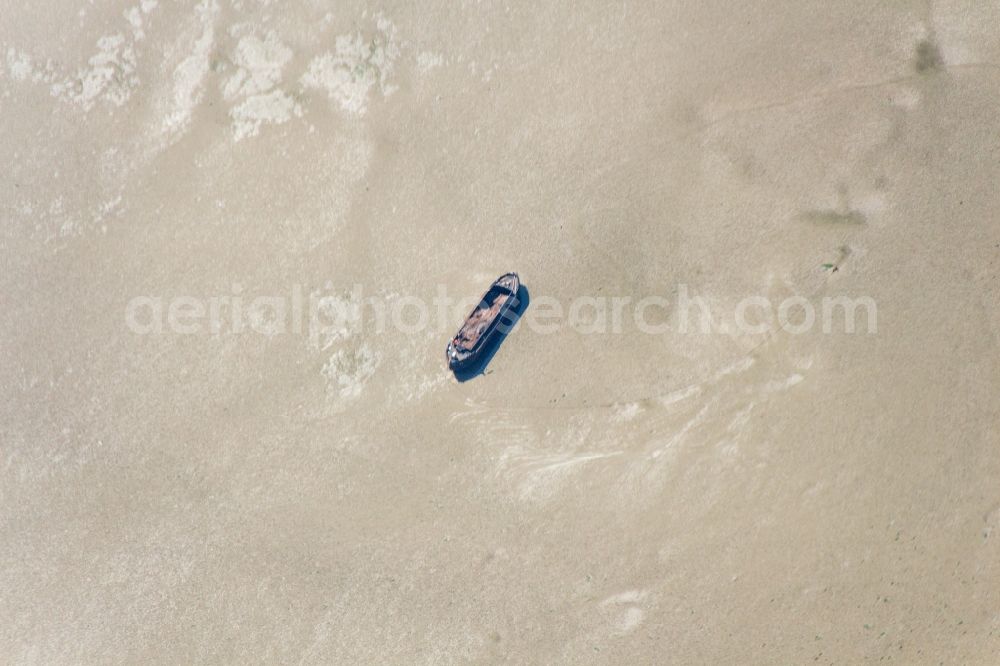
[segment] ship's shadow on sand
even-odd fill
[[[512,309],[501,321],[493,338],[483,351],[479,360],[473,366],[460,370],[455,370],[454,375],[459,382],[465,382],[485,373],[486,368],[503,343],[507,336],[511,333],[530,303],[530,296],[526,287],[522,283],[516,295],[516,304]]]

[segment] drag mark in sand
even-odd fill
[[[708,378],[662,396],[592,407],[531,409],[527,408],[497,408],[470,400],[449,416],[449,425],[468,429],[469,437],[487,452],[495,452],[497,479],[510,486],[522,501],[545,502],[559,493],[571,479],[584,473],[610,476],[628,501],[634,500],[636,490],[658,488],[667,480],[669,470],[678,469],[678,456],[696,457],[685,465],[713,456],[716,464],[744,464],[749,454],[740,448],[751,436],[751,416],[766,397],[791,389],[806,381],[803,371],[811,365],[810,361],[796,363],[796,371],[782,373],[782,368],[759,363],[756,356],[748,354],[708,372]]]
[[[623,451],[599,452],[586,452],[572,453],[568,452],[540,453],[528,451],[519,446],[513,446],[502,452],[498,465],[498,474],[512,474],[518,477],[517,486],[520,498],[524,500],[534,500],[545,499],[554,493],[559,482],[565,478],[575,467],[595,461],[620,456]]]
[[[537,420],[538,410],[494,408],[467,399],[464,409],[451,413],[449,425],[467,430],[469,439],[495,460],[497,480],[513,489],[522,501],[544,501],[554,496],[566,481],[590,464],[621,457],[625,451],[617,448],[609,450],[600,447],[608,440],[599,432],[594,432],[596,422],[603,420],[586,408],[571,410],[550,410],[550,418],[543,419],[547,426]]]
[[[702,382],[674,392],[660,399],[650,399],[646,402],[654,407],[643,412],[641,419],[629,424],[637,432],[646,433],[642,449],[637,456],[630,456],[630,463],[625,472],[625,485],[629,488],[647,488],[651,491],[661,488],[673,470],[691,470],[704,463],[713,469],[720,466],[745,465],[764,453],[758,448],[745,449],[746,444],[753,442],[753,425],[751,417],[769,397],[798,386],[805,381],[804,371],[813,365],[810,358],[793,363],[797,369],[789,374],[783,363],[776,366],[758,363],[758,356],[750,355],[722,366]],[[701,400],[691,400],[695,396],[700,396]]]

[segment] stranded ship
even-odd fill
[[[447,346],[446,355],[449,367],[454,371],[468,370],[482,359],[484,353],[499,334],[508,332],[504,323],[510,324],[509,314],[517,308],[518,304],[517,294],[520,287],[519,279],[516,273],[507,273],[498,278],[485,293],[478,304],[469,315],[460,329]]]

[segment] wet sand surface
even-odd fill
[[[8,3],[0,20],[0,267],[0,426],[0,661],[7,663],[912,663],[993,664],[1000,653],[1000,160],[1000,8],[979,1],[696,3],[338,3],[234,0],[47,2]],[[477,298],[495,277],[511,269],[538,298],[677,296],[681,284],[722,312],[746,297],[868,297],[878,304],[877,332],[744,333],[584,334],[568,326],[546,336],[522,326],[508,337],[483,376],[461,384],[445,372],[444,347],[469,307],[441,329],[280,331],[250,316],[255,331],[139,334],[125,324],[134,297],[289,296],[295,288],[352,302],[354,285],[389,303],[411,296],[430,301],[441,284],[454,296]]]

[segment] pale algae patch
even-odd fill
[[[226,99],[230,100],[240,95],[248,96],[267,92],[280,81],[283,68],[292,59],[292,51],[280,41],[274,32],[270,30],[264,39],[254,34],[248,35],[240,39],[234,57],[234,62],[239,68],[224,85],[223,92]]]
[[[193,110],[202,99],[205,78],[210,68],[210,54],[214,43],[215,33],[214,23],[219,11],[218,3],[214,0],[204,0],[196,7],[197,25],[195,29],[197,36],[187,38],[192,41],[189,52],[174,69],[170,111],[163,118],[163,129],[169,135],[176,135],[184,132],[189,126]]]
[[[99,102],[103,101],[117,107],[123,106],[129,99],[139,83],[136,46],[144,37],[144,19],[158,4],[147,0],[127,10],[123,14],[129,25],[129,34],[121,32],[100,37],[96,43],[97,51],[89,59],[86,67],[81,67],[76,74],[57,81],[53,71],[32,76],[32,80],[50,83],[50,91],[53,97],[79,105],[85,111],[89,111]],[[19,72],[26,78],[26,62],[22,59],[19,63]]]
[[[313,290],[309,296],[310,308],[314,308],[317,322],[322,322],[309,329],[309,335],[310,343],[313,349],[323,352],[330,348],[333,344],[347,339],[352,336],[361,316],[361,303],[350,294],[342,295],[326,293],[322,290]],[[325,288],[330,289],[333,285],[327,284]]]
[[[428,51],[423,51],[417,55],[416,62],[418,70],[421,74],[425,74],[438,67],[442,66],[443,62],[443,56],[440,54]]]
[[[302,112],[300,106],[287,94],[279,90],[274,90],[266,94],[253,95],[231,110],[230,115],[233,121],[233,134],[236,141],[259,134],[260,129],[263,124],[281,124],[286,122],[294,116],[301,116]]]
[[[632,632],[644,621],[646,614],[641,606],[648,595],[648,590],[629,590],[610,597],[601,602],[600,608],[609,621],[614,632],[620,635],[624,635]]]
[[[311,61],[300,81],[305,88],[323,91],[348,114],[358,116],[365,115],[372,89],[376,89],[385,97],[391,95],[397,87],[390,83],[400,51],[396,38],[396,28],[389,20],[380,16],[377,20],[377,33],[368,40],[360,32],[337,36],[335,50],[316,57]]]
[[[234,57],[234,63],[239,67],[223,86],[223,95],[229,102],[242,97],[242,101],[230,110],[234,140],[238,141],[257,135],[264,124],[283,124],[293,117],[302,115],[301,106],[286,92],[276,88],[280,83],[283,69],[292,58],[292,50],[282,43],[274,32],[270,30],[263,39],[254,33],[240,38]]]
[[[90,110],[96,102],[102,99],[116,106],[122,106],[130,97],[133,89],[138,85],[138,77],[136,73],[136,56],[133,44],[127,41],[123,34],[102,37],[97,41],[98,52],[89,59],[89,68],[81,69],[76,79],[52,85],[52,93],[58,97],[65,97],[80,105],[85,110]]]
[[[322,374],[327,380],[327,390],[336,393],[340,398],[347,399],[355,398],[361,394],[367,382],[371,379],[380,363],[381,357],[365,343],[353,349],[340,349],[332,355],[322,369]]]
[[[6,63],[9,76],[15,81],[30,81],[34,83],[53,83],[56,77],[53,63],[49,60],[43,67],[36,67],[30,55],[13,47],[8,47],[6,54]]]
[[[145,15],[149,13],[158,6],[158,0],[142,0],[139,4],[125,11],[124,15],[131,27],[134,38],[137,42],[145,37],[144,27],[145,21]]]

